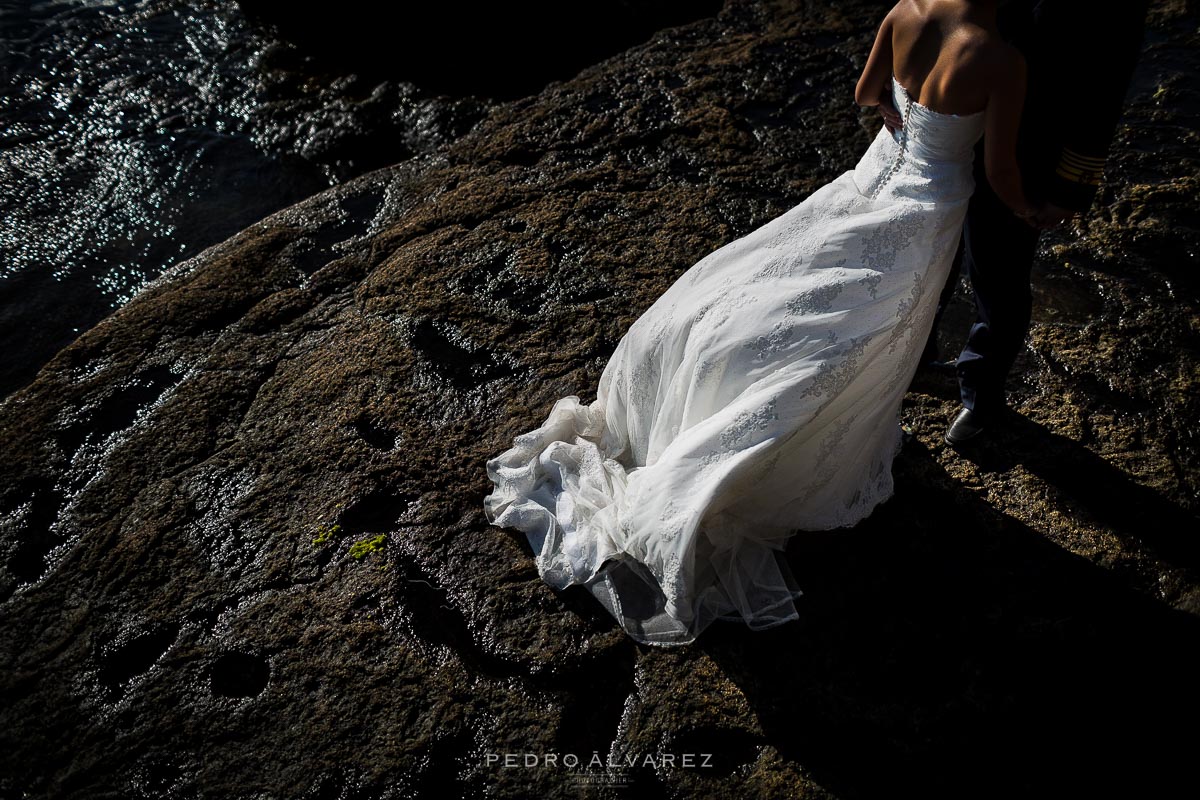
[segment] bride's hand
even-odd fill
[[[900,128],[902,123],[900,115],[893,102],[889,92],[885,92],[879,97],[878,109],[883,119],[885,127],[888,129],[889,133],[895,133],[896,129]]]

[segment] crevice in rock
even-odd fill
[[[92,410],[83,412],[82,417],[73,424],[56,433],[55,438],[65,455],[71,456],[89,439],[100,440],[109,435],[130,427],[141,413],[148,408],[183,378],[183,374],[175,371],[166,365],[152,365],[140,371],[121,389],[114,392],[99,402]]]
[[[241,698],[258,696],[266,687],[270,677],[270,665],[264,656],[238,651],[230,651],[219,656],[209,668],[210,688],[213,694],[224,697]]]
[[[364,415],[354,420],[350,425],[357,435],[373,448],[384,451],[390,451],[396,448],[399,435],[398,431],[376,423]]]
[[[563,697],[562,719],[564,724],[556,732],[556,748],[563,752],[607,754],[619,734],[626,700],[635,690],[635,670],[636,652],[633,647],[615,649],[610,657],[592,659],[571,672],[567,688],[560,690]]]
[[[341,533],[345,536],[357,536],[368,533],[386,533],[401,527],[401,519],[413,503],[418,499],[417,495],[399,492],[386,488],[379,488],[353,502],[338,516],[337,524],[341,526]]]
[[[31,477],[22,481],[0,512],[0,530],[9,529],[15,545],[9,554],[5,565],[9,574],[19,582],[34,582],[46,572],[46,555],[66,539],[52,529],[64,504],[64,494],[44,477]],[[12,586],[4,596],[5,600],[16,587]]]
[[[487,774],[479,770],[474,731],[467,727],[444,733],[433,740],[419,761],[420,771],[414,776],[413,797],[436,796],[471,797],[484,795],[490,787]]]
[[[502,303],[513,312],[530,317],[540,311],[546,300],[546,284],[536,277],[518,273],[514,267],[515,252],[506,251],[493,254],[474,266],[467,272],[452,279],[450,288],[477,298],[489,307]]]
[[[131,680],[147,671],[163,656],[176,640],[180,629],[178,623],[168,623],[111,643],[103,649],[99,658],[97,680],[109,700],[114,700],[120,697]]]
[[[289,247],[288,252],[295,267],[309,277],[334,260],[344,255],[344,245],[368,232],[384,200],[384,189],[378,188],[357,193],[349,193],[340,199],[333,214],[335,218],[308,232]]]
[[[435,372],[460,389],[470,389],[497,378],[512,374],[516,370],[512,365],[501,362],[490,350],[472,341],[456,329],[443,322],[422,317],[411,324],[409,343],[422,356]]]

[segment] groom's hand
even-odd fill
[[[1080,214],[1080,212],[1055,205],[1051,203],[1047,203],[1044,210],[1048,221],[1052,224],[1056,226],[1076,217]]]
[[[1054,228],[1079,215],[1080,212],[1055,205],[1047,202],[1039,211],[1037,218],[1037,227],[1043,230]]]

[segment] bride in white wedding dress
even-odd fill
[[[1015,136],[1024,90],[1024,62],[995,32],[995,2],[907,0],[888,13],[855,92],[861,106],[891,99],[903,123],[883,127],[857,165],[764,226],[713,251],[687,270],[626,332],[604,369],[593,403],[571,394],[558,400],[541,426],[522,435],[485,466],[495,486],[483,503],[489,522],[526,533],[542,577],[551,587],[586,586],[633,639],[649,645],[690,643],[715,619],[738,620],[757,630],[799,618],[794,600],[802,594],[782,555],[791,535],[854,525],[893,493],[891,466],[901,444],[899,405],[916,368],[957,244],[972,188],[973,145],[986,132],[988,178],[1004,201],[1031,221],[1040,213],[1023,196],[1015,168]]]

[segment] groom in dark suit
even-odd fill
[[[1028,80],[1017,151],[1025,191],[1032,201],[1045,201],[1048,211],[1032,225],[1017,217],[992,191],[984,171],[983,140],[978,144],[974,161],[976,188],[968,207],[961,243],[922,360],[923,366],[950,367],[937,361],[937,326],[946,305],[957,287],[961,266],[966,265],[978,315],[955,365],[963,407],[947,431],[946,441],[955,445],[974,439],[994,424],[1006,405],[1004,384],[1030,328],[1032,304],[1030,275],[1040,231],[1090,209],[1099,184],[1108,149],[1119,120],[1131,76],[1142,46],[1147,0],[1125,0],[1103,4],[1078,0],[1009,0],[998,9],[999,30],[1026,58]],[[886,125],[893,127],[901,122],[894,108],[881,108]]]

